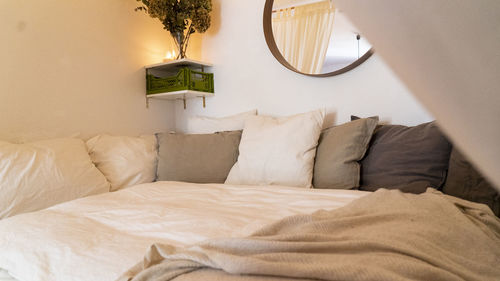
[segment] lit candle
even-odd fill
[[[175,51],[167,51],[164,59],[162,60],[165,62],[171,61],[175,59],[176,53],[175,55]]]

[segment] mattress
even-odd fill
[[[157,182],[137,186],[116,192],[87,197],[58,205],[45,210],[16,216],[0,221],[0,267],[10,274],[3,276],[0,270],[0,278],[14,277],[18,281],[28,281],[115,280],[125,271],[142,259],[148,248],[154,243],[164,243],[180,246],[190,245],[210,238],[247,236],[264,225],[290,215],[310,213],[319,209],[336,209],[368,193],[359,191],[343,190],[321,190],[276,186],[237,186],[217,184],[193,184],[177,182]]]

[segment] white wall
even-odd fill
[[[408,91],[376,55],[354,70],[339,76],[328,78],[313,78],[299,75],[287,70],[276,61],[267,48],[262,31],[262,14],[265,0],[246,1],[214,0],[213,25],[206,34],[192,38],[188,57],[214,62],[216,97],[207,99],[207,109],[202,109],[201,100],[188,100],[188,110],[183,109],[182,102],[151,100],[149,110],[145,106],[143,65],[161,61],[166,51],[174,49],[170,36],[157,21],[142,13],[133,12],[138,2],[132,0],[82,1],[77,0],[57,1],[16,0],[0,2],[0,35],[2,39],[0,46],[0,140],[19,141],[76,135],[85,139],[99,133],[138,135],[184,127],[187,116],[198,114],[216,116],[222,116],[250,109],[257,108],[261,114],[286,115],[324,107],[330,110],[329,123],[348,121],[350,113],[363,116],[380,115],[384,121],[406,124],[418,124],[432,119],[411,96]]]
[[[321,107],[326,107],[330,112],[328,123],[342,123],[348,121],[352,113],[362,116],[379,115],[383,121],[394,123],[412,125],[428,121],[433,119],[412,96],[407,89],[394,75],[377,54],[353,70],[344,74],[328,78],[318,78],[308,77],[291,72],[278,63],[269,51],[264,38],[262,24],[262,16],[265,0],[242,1],[228,0],[213,0],[214,10],[212,15],[213,25],[202,37],[202,56],[197,58],[214,63],[216,97],[207,99],[207,108],[202,108],[201,100],[188,100],[187,110],[183,109],[182,102],[176,102],[176,125],[179,130],[184,130],[187,116],[196,115],[223,116],[250,109],[257,108],[260,114],[287,115],[315,109]]]
[[[174,127],[174,109],[172,103],[161,101],[152,101],[149,110],[145,106],[143,65],[160,62],[172,42],[167,32],[163,30],[161,24],[142,13],[133,12],[138,3],[133,0],[64,0],[20,0],[10,1],[0,1],[0,107],[0,140],[19,141],[76,135],[87,138],[98,133],[126,134],[133,135],[167,130]]]

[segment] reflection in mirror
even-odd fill
[[[359,32],[341,11],[335,8],[331,0],[274,0],[272,8],[272,31],[277,47],[281,54],[288,63],[300,72],[307,74],[322,74],[335,72],[344,69],[355,62],[371,50],[371,46],[367,40],[361,36]]]

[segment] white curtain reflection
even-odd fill
[[[298,70],[305,73],[316,74],[321,73],[333,28],[335,11],[333,4],[329,1],[322,2],[304,5],[278,10],[273,13],[273,34],[278,48],[285,59]]]

